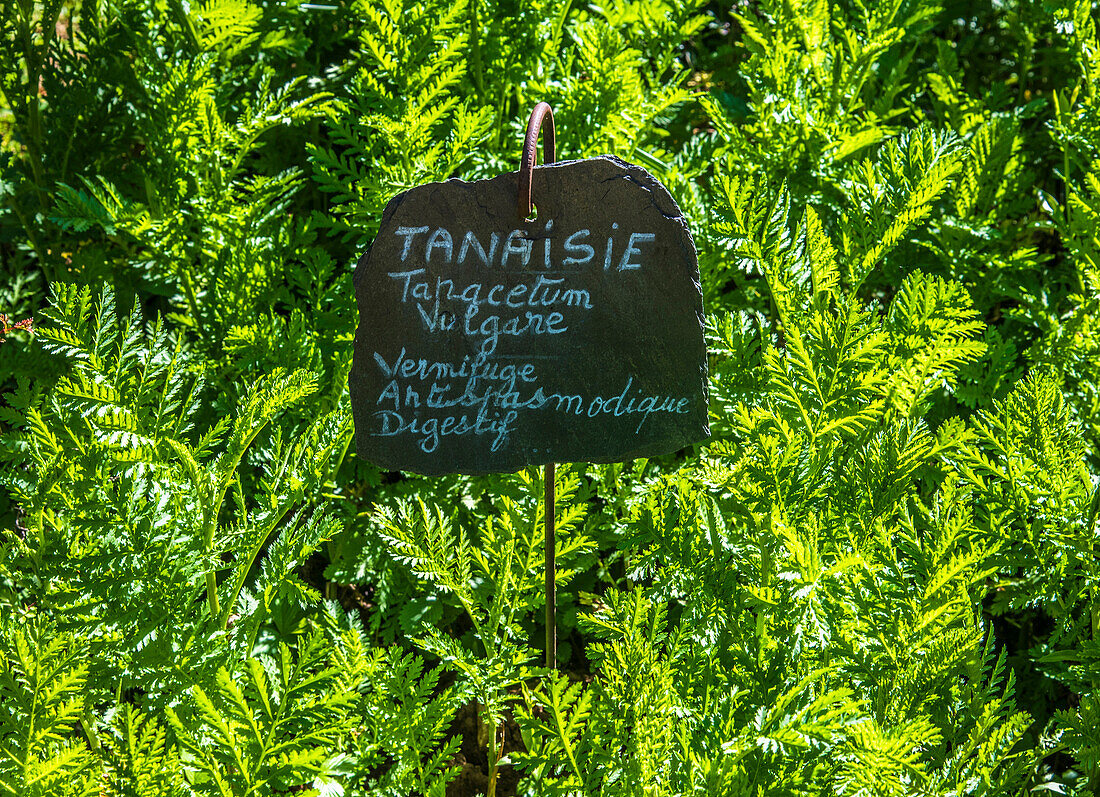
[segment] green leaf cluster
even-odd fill
[[[1100,40],[1091,0],[975,4],[906,0],[780,0],[703,4],[694,0],[401,0],[268,3],[264,0],[0,0],[0,793],[15,795],[798,795],[1086,795],[1100,788]],[[607,465],[561,463],[556,471],[558,671],[544,668],[543,489],[540,472],[430,478],[385,472],[355,457],[346,386],[357,317],[350,276],[393,194],[431,180],[486,178],[515,168],[527,113],[541,99],[555,108],[560,159],[611,153],[650,169],[683,207],[698,248],[709,354],[712,440],[672,456]]]

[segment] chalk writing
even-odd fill
[[[522,229],[490,232],[487,237],[470,230],[454,235],[446,227],[402,226],[395,229],[392,234],[401,239],[401,263],[411,262],[429,265],[433,263],[447,265],[455,261],[454,257],[456,236],[462,242],[457,253],[457,265],[465,264],[471,253],[470,263],[477,262],[484,267],[504,269],[515,265],[526,267],[530,265],[537,241],[541,244],[543,267],[549,269],[556,263],[565,266],[583,266],[593,263],[601,263],[604,270],[624,271],[642,268],[647,251],[656,238],[653,232],[617,232],[619,224],[614,222],[602,248],[602,258],[593,246],[586,242],[593,232],[586,228],[576,230],[565,237],[562,247],[566,256],[560,257],[552,250],[553,242],[561,236],[550,235],[554,223],[552,219],[546,222],[540,233],[531,233]],[[423,244],[416,239],[423,235]],[[482,240],[487,240],[487,249]]]
[[[706,363],[698,273],[691,237],[667,191],[642,170],[608,157],[536,168],[537,220],[516,224],[514,175],[472,183],[453,181],[418,187],[394,199],[386,208],[376,240],[355,271],[360,318],[351,383],[358,452],[385,467],[432,473],[506,470],[549,461],[607,461],[670,451],[706,436]]]
[[[639,419],[633,431],[637,434],[651,415],[663,413],[688,414],[691,396],[655,396],[633,389],[635,376],[629,374],[621,391],[613,396],[551,393],[538,386],[532,362],[520,365],[494,363],[481,354],[471,363],[433,363],[408,359],[403,351],[392,367],[376,351],[375,359],[388,381],[378,397],[374,414],[381,422],[375,436],[388,437],[400,434],[410,434],[425,453],[434,452],[444,436],[491,435],[490,450],[495,452],[505,445],[521,410],[541,410],[591,418],[606,415],[616,418],[625,416]],[[432,410],[459,410],[446,414],[435,413],[425,419],[421,417],[421,405]],[[403,394],[398,374],[418,381],[418,389],[406,384]],[[517,388],[517,381],[533,385],[527,392]],[[435,374],[450,376],[449,381],[435,381]]]
[[[404,271],[392,271],[387,274],[401,286],[401,303],[414,305],[427,333],[448,333],[455,330],[461,317],[460,330],[472,338],[480,340],[482,351],[488,355],[495,351],[501,336],[557,335],[567,332],[569,327],[563,312],[554,308],[588,310],[594,307],[590,293],[587,289],[564,287],[565,279],[537,275],[533,281],[514,284],[473,282],[457,285],[454,279],[428,275],[427,268],[417,268]],[[457,312],[452,305],[461,305]]]

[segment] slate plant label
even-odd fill
[[[395,197],[386,206],[377,238],[358,264],[354,275],[359,321],[349,382],[359,455],[383,468],[432,474],[505,472],[550,462],[610,462],[671,452],[708,437],[706,356],[698,265],[689,229],[668,191],[643,169],[612,157],[554,163],[534,169],[532,192],[538,217],[526,222],[517,220],[517,173],[475,182],[453,180],[419,186]]]

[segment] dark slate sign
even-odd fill
[[[708,436],[706,355],[698,268],[691,233],[669,192],[643,169],[612,157],[553,163],[534,169],[532,192],[538,215],[534,222],[517,221],[517,172],[474,183],[455,180],[423,185],[400,194],[387,204],[375,242],[358,263],[354,276],[359,315],[350,385],[358,453],[381,467],[431,474],[504,472],[551,462],[609,462],[670,452]]]

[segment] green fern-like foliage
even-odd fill
[[[528,663],[535,655],[520,625],[526,613],[546,599],[537,593],[542,581],[537,566],[543,555],[541,484],[532,472],[517,473],[520,497],[501,496],[501,514],[486,519],[475,540],[438,509],[420,501],[403,503],[392,509],[383,507],[378,515],[379,531],[397,561],[418,578],[435,585],[461,606],[473,625],[479,650],[472,650],[428,625],[420,644],[461,674],[464,688],[478,701],[483,724],[490,729],[488,747],[492,781],[501,754],[496,744],[496,731],[506,705],[515,699],[514,689],[532,674]],[[568,568],[571,561],[591,545],[584,533],[573,533],[585,514],[583,507],[572,502],[580,482],[574,474],[565,473],[557,487],[559,500],[555,553],[563,567],[555,572],[558,583],[565,584],[574,573]]]
[[[743,175],[762,170],[777,178],[797,181],[799,197],[806,199],[839,190],[839,174],[846,160],[896,133],[895,120],[905,112],[895,105],[895,99],[904,89],[904,70],[908,57],[905,42],[921,35],[935,9],[931,4],[897,4],[879,9],[832,4],[822,0],[806,0],[791,5],[769,1],[737,15],[749,54],[746,70],[748,75],[747,119],[742,123],[711,99],[706,106],[728,145],[733,171]]]
[[[1077,690],[1081,695],[1080,705],[1073,710],[1061,710],[1057,716],[1061,728],[1062,742],[1077,758],[1085,776],[1084,788],[1090,788],[1100,777],[1100,703],[1096,686],[1100,683],[1100,650],[1094,640],[1078,646],[1079,654],[1068,658],[1077,659],[1072,668],[1073,679],[1080,685]]]
[[[1000,542],[989,538],[966,472],[940,477],[983,433],[951,422],[933,434],[922,419],[982,351],[978,318],[962,286],[917,272],[906,278],[884,313],[864,304],[858,292],[867,274],[844,274],[837,261],[854,253],[867,265],[879,263],[890,244],[890,227],[919,224],[926,197],[945,189],[932,169],[897,200],[915,209],[905,221],[869,219],[881,242],[863,252],[851,230],[835,245],[811,210],[794,230],[786,226],[790,214],[747,202],[730,208],[737,249],[758,264],[772,290],[776,332],[742,317],[714,324],[717,352],[756,369],[755,392],[744,389],[746,377],[718,364],[719,394],[737,403],[722,409],[731,424],[702,467],[656,483],[636,509],[629,544],[639,551],[634,576],[652,585],[613,597],[587,621],[609,641],[589,646],[600,674],[588,691],[560,680],[528,694],[523,716],[529,772],[553,784],[546,793],[594,793],[614,781],[662,784],[652,793],[751,793],[762,781],[786,793],[909,794],[916,784],[928,793],[967,793],[977,781],[1008,792],[1020,785],[1033,761],[1016,747],[1032,722],[1015,708],[1013,680],[991,650],[974,597],[999,567]],[[929,139],[911,142],[918,175],[928,170]],[[675,623],[645,593],[683,605]],[[633,705],[644,715],[613,709]]]
[[[108,732],[101,737],[105,762],[104,773],[108,793],[120,797],[183,797],[189,793],[183,783],[183,769],[177,749],[168,742],[166,729],[152,717],[142,714],[133,705],[124,705],[118,709]]]
[[[7,601],[48,606],[74,628],[93,621],[100,629],[93,642],[125,656],[121,667],[130,686],[139,685],[169,699],[180,683],[191,683],[189,669],[203,670],[221,645],[213,641],[234,621],[240,642],[251,645],[276,599],[312,599],[316,595],[296,577],[295,568],[336,529],[331,516],[301,511],[307,490],[325,480],[334,452],[342,449],[350,432],[345,415],[322,416],[297,439],[285,442],[280,432],[263,434],[281,411],[313,392],[314,380],[308,372],[276,372],[258,382],[234,417],[217,419],[200,432],[193,426],[203,391],[181,346],[156,322],[147,330],[137,309],[119,318],[110,293],[97,302],[89,291],[63,286],[38,334],[46,349],[70,368],[41,406],[28,408],[24,429],[12,448],[30,467],[15,471],[10,483],[28,516],[27,531],[8,535],[4,568],[17,584]],[[90,681],[93,688],[115,691],[115,670],[102,658]],[[255,485],[255,499],[244,501],[244,485]],[[264,468],[259,475],[249,471],[246,456]],[[125,596],[114,593],[120,578],[129,585]],[[142,640],[135,649],[123,640]]]
[[[1045,655],[1056,661],[1049,665],[1052,676],[1069,680],[1082,692],[1091,687],[1075,679],[1053,653],[1095,640],[1100,624],[1096,601],[1097,568],[1094,542],[1099,495],[1085,463],[1086,445],[1051,374],[1039,373],[1021,383],[1013,393],[975,421],[976,445],[960,464],[960,473],[980,488],[983,498],[981,522],[1003,553],[1002,576],[995,606],[999,613],[1031,606],[1043,607],[1057,621],[1054,631],[1045,642]]]
[[[474,11],[464,2],[430,4],[394,1],[379,3],[359,2],[354,8],[362,16],[358,58],[360,65],[349,77],[350,96],[332,116],[332,140],[340,149],[310,146],[320,183],[339,204],[338,218],[345,233],[365,242],[377,227],[383,205],[393,194],[427,181],[445,179],[460,167],[488,132],[488,109],[474,109],[460,101],[457,90],[467,69],[462,53],[467,46],[464,18]]]
[[[1009,795],[1097,791],[1100,610],[1096,539],[1100,509],[1100,43],[1092,0],[981,4],[767,0],[727,7],[693,0],[312,2],[93,0],[71,3],[0,0],[0,609],[0,790],[6,793],[432,795],[469,791],[572,795]],[[559,159],[612,153],[645,166],[677,198],[698,249],[709,349],[712,441],[668,456],[617,464],[558,464],[558,674],[538,667],[543,630],[541,487],[536,473],[430,478],[384,473],[355,457],[345,394],[356,317],[350,275],[392,194],[429,180],[486,178],[515,171],[524,122],[538,100],[555,108]]]
[[[81,721],[84,710],[82,691],[87,680],[88,664],[81,651],[82,641],[72,635],[57,632],[34,618],[9,616],[0,622],[0,793],[14,797],[72,797],[95,794],[98,763],[85,744],[72,732]]]
[[[307,90],[305,76],[274,67],[271,60],[300,44],[276,27],[269,11],[247,0],[212,1],[175,7],[170,15],[134,4],[109,2],[83,9],[74,30],[90,27],[99,36],[98,47],[84,50],[78,36],[72,39],[75,63],[99,59],[110,73],[96,91],[125,98],[124,108],[104,108],[102,123],[115,133],[116,146],[131,148],[120,168],[62,169],[49,189],[51,207],[40,214],[51,237],[39,259],[51,264],[62,250],[73,274],[119,273],[124,288],[154,291],[169,302],[172,322],[213,361],[232,356],[230,383],[243,368],[257,377],[276,368],[315,370],[321,385],[313,402],[330,410],[345,380],[347,359],[331,334],[351,327],[335,260],[317,246],[317,224],[288,214],[303,186],[304,156],[298,164],[267,160],[268,151],[280,152],[289,131],[305,127],[321,115],[329,100],[327,93]],[[81,145],[83,128],[92,122],[77,119],[65,144],[53,143],[53,149],[95,160]],[[88,76],[67,76],[55,90],[59,106]],[[34,119],[19,127],[19,135],[35,137]]]
[[[419,184],[465,174],[481,176],[515,168],[520,152],[523,116],[539,99],[551,103],[558,113],[577,122],[558,130],[558,157],[611,153],[626,157],[646,147],[660,149],[652,128],[655,121],[691,96],[681,86],[686,76],[675,62],[677,42],[701,29],[705,21],[694,2],[613,5],[593,15],[579,14],[567,1],[541,0],[519,5],[493,0],[411,2],[389,0],[381,3],[358,2],[353,6],[358,42],[353,56],[341,68],[342,93],[329,116],[330,143],[309,145],[315,179],[334,201],[332,224],[342,236],[362,247],[370,241],[390,196]]]
[[[337,662],[320,631],[303,636],[294,650],[282,644],[274,657],[248,658],[235,673],[221,668],[216,677],[216,688],[194,687],[186,711],[167,709],[167,719],[182,748],[189,753],[187,768],[203,775],[195,780],[197,793],[241,796],[286,793],[329,779],[339,770],[340,758],[329,750],[354,728],[352,710],[358,700],[357,688],[366,670],[366,661],[358,656],[342,656]]]
[[[353,782],[362,784],[363,793],[397,797],[412,792],[428,795],[444,795],[448,784],[460,773],[453,764],[461,742],[458,736],[445,738],[460,696],[457,691],[439,688],[443,668],[425,670],[423,662],[416,656],[391,648],[374,650],[370,657],[361,709],[363,733],[355,739],[357,754],[356,770],[360,773],[370,770],[383,772],[380,777],[357,776]]]
[[[737,403],[721,409],[731,424],[704,464],[655,482],[634,509],[627,543],[636,551],[633,591],[605,594],[584,626],[602,640],[588,647],[598,673],[590,688],[554,679],[527,693],[521,720],[528,752],[518,759],[549,794],[596,793],[617,782],[657,784],[643,793],[876,793],[968,793],[978,781],[1009,793],[1021,783],[1033,761],[1016,747],[1032,721],[1015,708],[1013,680],[991,649],[973,598],[998,568],[998,543],[990,540],[975,509],[975,492],[962,474],[919,487],[970,447],[979,432],[948,424],[934,435],[921,419],[934,401],[982,351],[981,328],[966,292],[959,285],[915,272],[904,281],[885,313],[861,303],[857,285],[839,271],[835,246],[810,210],[795,231],[782,227],[788,215],[744,207],[733,211],[741,251],[757,260],[772,286],[777,330],[741,317],[713,324],[718,354],[755,368],[755,391],[745,390],[746,376],[718,365],[719,394]],[[676,621],[666,613],[668,600],[678,607]]]

